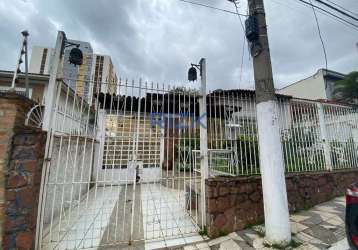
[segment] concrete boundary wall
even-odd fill
[[[213,237],[224,234],[243,229],[253,224],[264,223],[264,215],[262,193],[261,176],[254,177],[219,177],[208,179],[206,183],[207,223],[209,236]],[[358,169],[351,169],[332,172],[301,173],[289,174],[286,177],[288,199],[290,212],[294,212],[310,208],[318,204],[329,200],[337,196],[343,195],[350,184],[358,180]]]

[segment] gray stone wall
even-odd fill
[[[263,222],[264,218],[261,178],[257,177],[218,177],[207,180],[206,186],[207,223],[209,236],[214,237],[218,235],[232,232],[243,229],[248,226]],[[341,171],[331,172],[305,173],[287,174],[286,179],[289,207],[290,212],[307,209],[315,205],[329,200],[345,193],[347,187],[352,183],[358,180],[358,169],[352,169]]]

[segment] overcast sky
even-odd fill
[[[196,63],[203,57],[207,58],[208,83],[210,89],[223,88],[253,88],[252,60],[248,56],[247,47],[245,50],[242,71],[240,66],[244,39],[242,29],[237,16],[181,2],[177,0],[9,0],[0,0],[0,24],[1,44],[0,69],[14,70],[21,41],[20,31],[27,29],[30,33],[30,46],[35,45],[54,47],[58,30],[65,31],[69,39],[89,41],[96,52],[111,55],[117,72],[120,77],[134,79],[142,78],[150,81],[174,84],[187,84],[187,70],[191,62]],[[300,4],[295,0],[265,0],[275,86],[279,88],[313,74],[320,68],[324,67],[324,58],[312,10]],[[329,69],[345,73],[358,69],[358,54],[356,46],[358,39],[358,31],[344,25],[326,16],[318,14],[327,51]],[[192,0],[233,11],[235,6],[226,0]],[[358,0],[333,0],[358,13]],[[246,1],[240,1],[240,12],[246,13]]]

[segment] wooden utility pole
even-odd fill
[[[261,171],[265,218],[266,240],[268,244],[277,244],[283,246],[288,245],[291,241],[291,237],[287,196],[284,165],[280,132],[280,128],[277,105],[278,105],[274,87],[272,70],[266,24],[264,4],[262,0],[248,0],[250,17],[253,17],[256,29],[258,34],[250,42],[253,61],[256,95],[257,123],[258,126],[260,166]]]

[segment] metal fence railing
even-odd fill
[[[347,105],[327,103],[292,98],[288,96],[278,95],[278,117],[280,126],[282,146],[286,172],[301,172],[351,168],[356,167],[358,162],[357,146],[358,140],[358,130],[357,126],[358,114],[357,110]],[[216,174],[241,175],[255,175],[260,174],[260,164],[256,117],[255,92],[250,90],[216,90],[207,94],[207,131],[209,166],[214,169]],[[198,109],[199,95],[195,91],[171,87],[170,91],[158,85],[142,86],[133,85],[129,82],[122,82],[122,90],[131,88],[131,95],[136,96],[141,91],[147,91],[151,94],[147,96],[157,106],[167,105],[164,120],[180,123],[177,134],[172,135],[179,138],[179,143],[175,147],[182,152],[177,153],[179,159],[172,165],[178,165],[185,161],[187,166],[178,166],[179,169],[193,169],[199,153],[199,142],[198,127],[192,127],[191,132],[186,128],[199,118]],[[77,95],[71,87],[63,83],[61,91],[58,95],[55,128],[55,132],[73,135],[95,136],[97,130],[98,108],[95,108],[100,98],[95,96],[90,100]],[[152,122],[152,115],[163,111],[157,110],[150,110],[142,115],[147,118],[148,123]],[[117,103],[113,96],[104,96],[102,101],[107,102],[109,106]],[[168,94],[168,98],[173,98],[173,103],[168,104],[162,93],[174,93],[172,97]],[[169,105],[180,105],[179,110]],[[179,158],[184,156],[188,159]],[[122,107],[111,107],[117,109]]]
[[[141,82],[120,81],[115,87],[115,93],[101,93],[99,86],[93,94],[86,93],[81,81],[69,84],[72,79],[58,82],[53,116],[50,121],[48,152],[50,161],[46,163],[41,210],[39,237],[44,248],[89,248],[95,245],[102,246],[127,243],[131,240],[138,241],[159,239],[196,233],[205,225],[205,188],[206,168],[207,164],[210,176],[248,176],[260,174],[260,163],[256,116],[255,92],[248,90],[217,90],[206,94],[206,113],[202,105],[202,96],[198,91],[170,86]],[[358,111],[349,106],[296,99],[287,96],[277,95],[277,111],[286,173],[356,168],[358,159],[357,149],[358,137]],[[201,150],[200,145],[205,145],[206,138],[208,151]],[[42,113],[42,106],[34,111]],[[206,152],[209,158],[206,165]]]
[[[357,152],[358,140],[358,113],[356,109],[348,105],[325,103],[314,101],[297,99],[278,95],[277,108],[281,134],[282,147],[286,172],[302,172],[353,168],[357,166],[358,156]],[[232,175],[255,175],[260,173],[260,165],[258,139],[256,119],[256,108],[254,92],[242,90],[220,90],[209,94],[209,102],[214,104],[208,107],[208,112],[216,115],[208,118],[208,131],[209,151],[209,156],[213,159],[209,165],[212,173]],[[226,164],[225,168],[221,167],[222,171],[218,171],[219,166]]]

